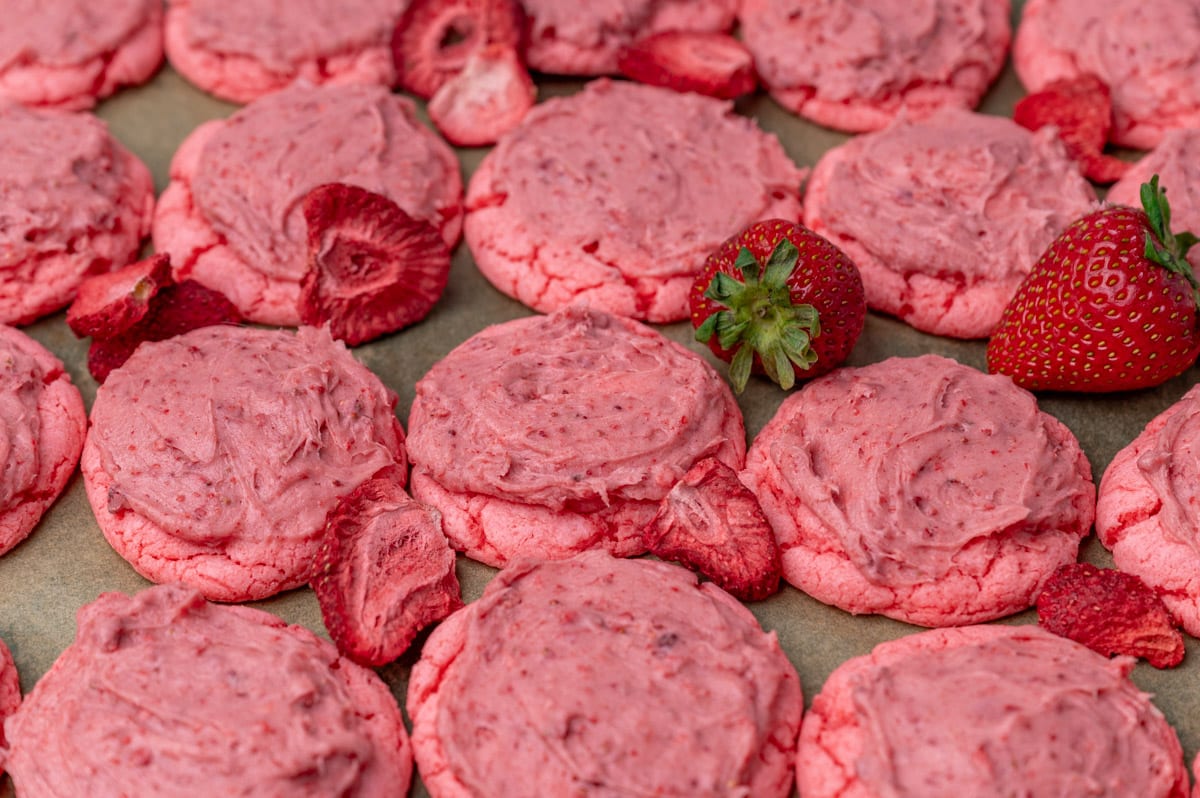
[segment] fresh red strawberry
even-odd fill
[[[536,86],[513,47],[497,44],[484,47],[470,54],[461,72],[442,85],[428,102],[427,109],[430,119],[442,134],[454,145],[472,147],[494,144],[500,136],[517,126],[536,101]]]
[[[462,70],[470,54],[490,44],[502,44],[521,54],[525,23],[522,8],[516,0],[411,0],[401,18],[392,38],[392,49],[401,87],[427,100],[448,80]]]
[[[164,287],[150,300],[148,311],[144,317],[123,332],[112,337],[94,337],[88,352],[88,370],[102,384],[112,370],[122,365],[143,341],[160,341],[202,327],[225,323],[239,323],[242,318],[236,307],[222,294],[190,279],[180,283]]]
[[[739,40],[725,33],[672,30],[649,35],[624,48],[618,58],[618,69],[624,76],[641,83],[665,87],[684,92],[694,92],[724,99],[733,99],[754,91],[758,82],[752,54]]]
[[[1086,177],[1098,183],[1111,183],[1120,178],[1129,167],[1129,163],[1103,153],[1112,127],[1112,105],[1109,88],[1094,75],[1086,74],[1053,82],[1040,91],[1020,99],[1014,107],[1014,121],[1027,129],[1036,130],[1047,125],[1054,125],[1071,158],[1079,164],[1080,170]]]
[[[402,467],[384,469],[344,498],[327,518],[325,538],[312,584],[329,635],[342,653],[361,664],[372,667],[383,665],[401,656],[421,629],[449,615],[463,605],[455,570],[455,555],[442,531],[438,512],[409,498],[402,487],[405,476]]]
[[[79,287],[76,298],[67,309],[66,322],[77,337],[111,337],[123,332],[146,315],[151,298],[163,287],[172,283],[169,257],[165,254],[156,254],[115,271],[86,278]]]
[[[418,322],[427,315],[445,288],[450,269],[450,252],[439,231],[425,221],[411,217],[388,198],[359,187],[336,183],[319,186],[305,196],[302,207],[308,234],[308,268],[302,280],[298,312],[303,323],[313,325],[329,323],[332,335],[353,346]]]
[[[787,390],[793,387],[796,376],[806,379],[827,373],[846,359],[863,329],[866,309],[862,279],[855,264],[835,245],[799,224],[777,219],[758,222],[724,242],[707,260],[694,282],[689,296],[692,321],[698,341],[707,343],[716,355],[731,362],[730,381],[739,394],[744,388],[752,370],[761,370]]]
[[[1169,612],[1158,595],[1136,576],[1112,569],[1101,569],[1086,563],[1075,563],[1059,567],[1044,586],[1036,601],[1040,625],[1052,632],[1080,643],[1106,656],[1120,654],[1144,658],[1156,668],[1174,667],[1182,661],[1185,653],[1184,641]]]
[[[1185,371],[1195,360],[1200,349],[1197,310],[1197,281],[1184,255],[1197,238],[1190,233],[1171,234],[1168,202],[1156,176],[1140,190],[1144,211],[1117,205],[1096,211],[1073,223],[1050,245],[1013,296],[987,346],[987,361],[990,372],[1007,374],[1027,389],[1108,392],[1155,386]]]
[[[677,562],[704,575],[735,597],[748,601],[764,600],[778,590],[781,573],[780,551],[773,532],[754,494],[739,481],[735,471],[714,457],[699,460],[665,497],[656,516],[644,532],[647,549],[660,558]]]

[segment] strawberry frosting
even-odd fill
[[[305,630],[256,609],[210,605],[196,593],[175,584],[149,589],[133,597],[108,592],[79,611],[77,637],[42,678],[7,725],[7,767],[21,798],[130,796],[269,795],[278,798],[333,796],[369,798],[406,795],[412,772],[410,749],[398,707],[386,684],[374,673],[338,656],[333,646]]]
[[[1106,197],[1107,202],[1141,208],[1140,195],[1141,184],[1148,182],[1153,175],[1159,175],[1159,185],[1164,188],[1171,210],[1171,228],[1175,234],[1189,230],[1200,237],[1200,128],[1168,130],[1157,147],[1130,167],[1124,176],[1111,187]],[[1200,245],[1196,245],[1187,256],[1194,269],[1200,269]]]
[[[4,773],[7,745],[4,727],[7,718],[16,712],[21,702],[21,697],[18,673],[11,653],[4,641],[0,638],[0,775]]]
[[[871,654],[844,662],[826,681],[802,730],[797,768],[800,791],[806,798],[845,798],[868,795],[895,798],[944,798],[1024,795],[1055,796],[1093,795],[1185,798],[1188,778],[1178,738],[1150,699],[1128,679],[1135,661],[1127,656],[1109,660],[1077,644],[1034,627],[967,627],[923,633],[880,645]]]

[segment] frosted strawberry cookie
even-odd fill
[[[5,725],[6,719],[17,711],[21,702],[19,676],[11,653],[4,641],[0,638],[0,776],[4,774],[7,743],[5,733]]]
[[[149,169],[110,134],[106,125],[93,115],[46,109],[34,109],[0,98],[0,241],[0,323],[24,325],[68,305],[85,276],[108,271],[134,260],[149,229],[154,206],[154,187]]]
[[[1003,376],[987,375],[937,355],[916,358],[894,358],[862,368],[844,368],[812,382],[786,400],[752,443],[742,480],[755,492],[781,544],[784,578],[816,599],[854,613],[875,613],[926,626],[952,626],[1003,617],[1031,606],[1041,585],[1059,565],[1073,561],[1093,519],[1095,496],[1088,460],[1067,427],[1038,409],[1034,396]]]
[[[526,58],[531,68],[547,73],[588,76],[614,74],[618,71],[618,56],[623,48],[641,37],[666,30],[727,31],[733,26],[738,4],[735,0],[610,0],[582,3],[565,0],[521,0],[528,19],[530,32]]]
[[[1115,123],[1110,136],[1114,144],[1147,149],[1156,146],[1168,129],[1200,126],[1200,0],[1163,0],[1154,4],[1152,12],[1139,0],[1115,0],[1099,3],[1088,0],[1029,0],[1024,5],[1013,48],[1013,60],[1019,79],[1032,93],[1057,80],[1093,74],[1110,88]]]
[[[1111,203],[1141,208],[1140,187],[1156,174],[1160,176],[1159,184],[1165,189],[1171,212],[1171,227],[1176,231],[1190,231],[1200,236],[1200,128],[1167,130],[1157,146],[1129,168],[1125,175],[1112,186],[1105,198]],[[1189,253],[1189,260],[1194,268],[1200,268],[1200,248],[1193,248]]]
[[[165,46],[170,63],[193,84],[223,99],[244,103],[283,88],[300,78],[313,84],[358,83],[391,86],[397,79],[390,46],[392,34],[406,0],[293,0],[282,7],[272,0],[171,0],[165,17]]]
[[[87,494],[102,532],[116,551],[142,575],[155,582],[184,581],[215,601],[244,601],[266,597],[308,581],[321,543],[327,513],[345,496],[385,466],[405,463],[402,431],[393,411],[398,398],[323,329],[301,327],[298,333],[218,325],[163,341],[143,343],[122,367],[115,369],[97,392],[81,463]]]
[[[589,552],[564,561],[515,565],[499,573],[478,600],[444,621],[427,640],[409,683],[407,707],[413,722],[413,748],[422,780],[434,798],[500,796],[635,795],[780,798],[791,794],[793,753],[802,710],[800,681],[773,634],[764,632],[746,608],[711,583],[698,584],[688,571],[660,561],[614,559],[602,552]]]
[[[79,390],[74,386],[61,361],[37,342],[17,329],[0,325],[0,451],[3,465],[0,469],[0,554],[7,552],[28,536],[45,512],[62,492],[78,464],[86,430],[86,413]]]
[[[688,315],[687,291],[710,251],[750,223],[765,218],[799,219],[802,172],[791,162],[777,139],[733,112],[731,103],[655,87],[603,80],[590,82],[581,93],[540,103],[487,156],[473,175],[468,189],[465,237],[480,270],[499,290],[544,313],[582,299],[609,312],[654,322],[680,321]]]
[[[123,86],[144,83],[155,73],[163,59],[162,0],[106,0],[102,3],[85,0],[5,0],[4,23],[0,27],[0,96],[14,99],[26,105],[86,109]]]
[[[1050,128],[1033,134],[1008,119],[948,108],[919,121],[903,117],[884,130],[855,138],[827,152],[815,166],[805,194],[804,223],[845,250],[861,271],[869,308],[893,315],[922,331],[959,338],[983,338],[992,333],[1009,301],[1044,250],[1068,224],[1095,208],[1096,196]]]
[[[454,546],[473,558],[497,567],[519,558],[560,558],[590,548],[603,548],[623,557],[646,551],[641,532],[655,516],[660,501],[696,462],[711,456],[738,470],[746,454],[741,413],[728,386],[702,358],[636,321],[577,306],[546,316],[532,316],[487,328],[460,345],[418,381],[409,419],[408,452],[413,464],[412,494],[441,512],[444,531]]]
[[[305,629],[258,610],[209,604],[196,592],[176,584],[151,588],[132,597],[108,592],[78,611],[76,638],[35,686],[8,724],[7,768],[21,798],[61,796],[136,796],[254,795],[299,798],[318,796],[378,798],[406,795],[412,774],[411,749],[398,707],[387,685],[373,672],[339,656],[333,646]]]
[[[784,107],[829,128],[853,132],[876,130],[886,126],[904,107],[914,117],[945,106],[969,109],[977,106],[1005,63],[1011,36],[1008,0],[791,0],[743,0],[740,12],[741,36],[754,55],[759,74],[773,97]]]
[[[1195,387],[1151,421],[1137,438],[1115,455],[1101,479],[1095,527],[1101,542],[1111,551],[1117,568],[1136,575],[1156,590],[1181,626],[1192,635],[1200,635],[1200,588],[1195,577],[1200,565],[1200,536],[1197,532],[1200,515],[1200,481],[1200,387]]]
[[[1108,659],[1080,645],[1033,627],[976,626],[923,632],[877,646],[870,654],[849,660],[833,672],[815,699],[802,727],[797,763],[798,790],[806,798],[950,798],[957,796],[1138,796],[1142,798],[1187,798],[1188,779],[1179,738],[1150,699],[1128,677],[1135,663],[1131,657]]]
[[[171,162],[170,183],[161,197],[152,228],[156,250],[170,254],[176,280],[193,279],[228,296],[248,320],[269,324],[298,325],[300,286],[307,267],[307,231],[301,200],[311,190],[325,183],[348,183],[385,196],[411,216],[431,223],[451,247],[460,235],[462,186],[457,158],[447,144],[418,120],[413,102],[380,86],[297,86],[260,98],[226,120],[215,120],[201,125],[185,140]]]

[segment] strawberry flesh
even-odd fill
[[[147,314],[150,301],[160,289],[172,283],[169,257],[165,254],[156,254],[115,271],[86,278],[79,287],[76,298],[67,309],[66,322],[77,337],[112,337],[127,330]]]
[[[461,72],[442,85],[428,102],[427,109],[430,119],[449,142],[457,146],[473,147],[493,144],[504,134],[516,127],[536,102],[536,86],[516,51],[508,45],[487,45],[469,56]]]
[[[622,50],[618,58],[618,70],[626,77],[638,82],[672,89],[683,92],[693,92],[724,99],[733,99],[755,91],[758,81],[752,54],[740,41],[728,34],[713,32],[672,30],[656,33],[638,40]]]
[[[308,266],[300,285],[299,313],[302,323],[317,326],[328,323],[333,336],[352,346],[416,323],[427,315],[442,294],[449,276],[450,252],[439,231],[427,222],[411,217],[388,198],[359,187],[336,183],[319,186],[305,196],[302,207],[308,233]]]
[[[401,18],[392,38],[392,49],[401,87],[425,100],[431,98],[443,84],[463,69],[470,55],[490,44],[502,44],[519,53],[523,42],[524,16],[520,5],[514,0],[411,0]]]
[[[1186,653],[1183,638],[1169,612],[1158,595],[1136,576],[1112,569],[1101,569],[1086,563],[1074,563],[1059,567],[1045,584],[1036,602],[1040,625],[1047,630],[1080,643],[1106,656],[1125,655],[1144,658],[1156,668],[1170,668],[1179,664]]]
[[[702,574],[735,597],[747,601],[763,600],[778,591],[781,574],[780,551],[773,532],[754,494],[738,480],[736,471],[712,457],[698,461],[665,497],[656,516],[644,532],[645,542],[650,552],[663,559],[674,561]]]
[[[343,499],[327,518],[325,539],[312,583],[329,636],[344,655],[365,666],[376,667],[392,661],[404,653],[420,630],[464,606],[455,572],[455,554],[443,533],[438,512],[411,499],[403,490],[404,472],[400,466],[382,470]]]
[[[1046,125],[1054,125],[1071,158],[1076,161],[1085,177],[1098,183],[1111,183],[1120,178],[1131,164],[1103,153],[1112,127],[1112,105],[1109,88],[1094,75],[1086,74],[1081,76],[1052,82],[1042,90],[1020,99],[1014,106],[1014,121],[1030,130],[1037,130]]]

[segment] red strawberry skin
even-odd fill
[[[160,289],[173,283],[169,255],[156,254],[115,271],[88,277],[80,285],[76,298],[67,310],[66,319],[68,325],[78,337],[112,337],[126,331],[147,314],[151,301]]]
[[[1146,237],[1154,237],[1145,211],[1119,206],[1096,211],[1072,224],[1043,254],[1006,308],[987,348],[988,371],[1006,374],[1026,389],[1089,392],[1111,392],[1155,386],[1185,371],[1200,353],[1196,306],[1188,279],[1145,258]]]
[[[1037,130],[1046,125],[1055,125],[1071,159],[1076,161],[1085,177],[1099,183],[1111,183],[1120,178],[1129,167],[1129,163],[1103,153],[1112,127],[1112,104],[1108,87],[1092,74],[1052,82],[1042,90],[1018,100],[1014,107],[1013,120],[1029,130]]]
[[[693,92],[724,99],[735,99],[756,90],[758,80],[752,54],[739,40],[725,33],[670,30],[644,37],[622,50],[618,58],[618,68],[622,75],[638,82],[664,87],[683,92]]]

